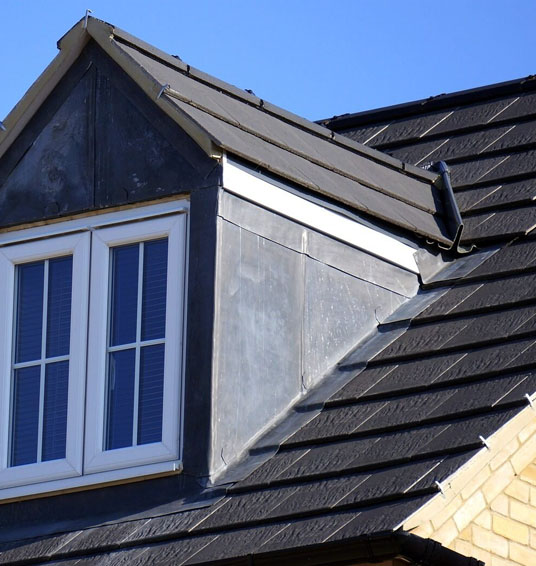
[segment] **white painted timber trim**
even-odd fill
[[[0,248],[22,242],[65,235],[74,232],[97,230],[118,224],[143,221],[149,219],[179,213],[188,213],[190,206],[189,200],[183,198],[144,206],[135,206],[121,210],[102,213],[77,218],[69,220],[62,220],[48,224],[0,233]]]
[[[28,498],[40,494],[52,495],[57,493],[78,490],[85,487],[98,487],[100,483],[106,485],[136,479],[142,480],[152,476],[167,475],[182,472],[182,464],[181,460],[176,460],[126,468],[115,470],[66,478],[7,488],[1,490],[1,505],[13,499]]]
[[[317,230],[414,273],[420,273],[414,255],[416,250],[394,238],[368,227],[276,186],[234,164],[231,160],[224,156],[223,163],[223,187],[228,191],[307,226]]]

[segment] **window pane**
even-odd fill
[[[141,348],[140,369],[139,401],[138,424],[138,444],[146,444],[154,442],[160,442],[162,438],[163,387],[164,367],[164,344],[145,347]]]
[[[145,242],[144,247],[143,286],[142,309],[142,340],[148,340],[160,338],[164,338],[165,332],[166,299],[167,279],[167,258],[168,244],[167,239]]]
[[[42,458],[43,461],[65,458],[66,444],[67,420],[68,378],[69,362],[65,361],[46,365],[46,371],[43,425]]]
[[[43,305],[44,261],[17,266],[18,285],[17,302],[17,322],[16,335],[15,362],[21,362],[41,359]]]
[[[54,259],[49,260],[48,312],[47,331],[47,351],[46,356],[51,357],[69,354],[71,307],[72,277],[72,256]]]
[[[133,415],[135,380],[135,349],[128,349],[115,352],[109,354],[108,395],[106,445],[107,450],[129,446],[133,445]]]
[[[139,244],[135,244],[113,248],[112,253],[112,283],[111,306],[111,328],[110,341],[111,345],[131,343],[136,341],[137,302],[138,288],[138,278]]]
[[[12,439],[12,449],[11,466],[15,466],[37,462],[39,415],[40,373],[40,366],[32,366],[14,371],[13,406]]]

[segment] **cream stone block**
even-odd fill
[[[482,487],[482,492],[484,495],[487,502],[490,503],[511,483],[515,476],[515,472],[510,462],[506,462],[497,470],[491,476]]]
[[[492,528],[492,515],[490,511],[486,509],[480,515],[479,514],[475,520],[475,524],[485,529],[491,530]]]
[[[509,558],[514,561],[525,566],[536,566],[536,550],[514,543],[510,544],[510,553]]]
[[[536,549],[536,529],[530,529],[530,545],[531,547]]]
[[[454,515],[454,520],[458,529],[461,530],[466,526],[486,508],[486,501],[482,493],[478,491],[462,505],[458,511]]]
[[[507,516],[509,515],[509,499],[505,494],[500,494],[492,501],[490,506],[492,511]]]
[[[436,531],[433,537],[435,540],[445,546],[447,546],[456,539],[459,533],[457,526],[453,519],[449,519],[448,521],[443,524],[441,528]]]
[[[437,515],[433,517],[431,521],[434,529],[440,528],[461,506],[463,502],[461,496],[457,496],[446,504],[444,508],[439,511]]]
[[[489,479],[492,474],[491,469],[488,465],[486,467],[480,470],[472,479],[468,481],[466,485],[461,491],[461,495],[464,500],[468,499],[483,485],[485,481]]]
[[[510,505],[510,517],[513,519],[523,523],[532,527],[536,527],[536,509],[527,504],[521,502],[516,500],[511,500]]]
[[[475,558],[484,562],[489,563],[491,559],[491,554],[489,551],[475,547],[475,546],[465,541],[457,540],[453,546],[453,549],[457,552],[465,556]]]
[[[415,528],[411,530],[411,533],[424,538],[431,538],[431,537],[435,531],[430,521],[425,521]],[[404,526],[404,530],[408,530],[405,528]]]
[[[475,477],[485,468],[489,465],[490,456],[490,452],[484,448],[480,451],[451,477],[448,482],[448,487],[456,494],[460,493],[474,477]]]
[[[504,448],[499,451],[497,455],[492,458],[490,462],[490,467],[493,472],[500,467],[503,463],[510,459],[511,456],[519,449],[520,445],[519,441],[516,439],[511,440]]]
[[[404,530],[411,531],[416,528],[422,523],[440,515],[443,511],[446,505],[456,497],[450,489],[446,498],[442,494],[438,494],[431,499],[419,509],[407,518],[403,525]]]
[[[530,490],[530,503],[531,505],[536,507],[536,487],[532,487],[531,485]]]
[[[520,478],[524,481],[536,486],[536,464],[532,463],[524,469],[520,474]]]
[[[528,406],[488,439],[489,449],[482,449],[468,462],[453,474],[447,482],[443,482],[444,493],[435,496],[413,514],[408,517],[403,525],[404,530],[412,531],[419,529],[423,536],[430,536],[430,525],[422,526],[424,523],[431,522],[434,529],[441,529],[445,525],[444,532],[448,532],[452,525],[448,525],[448,519],[457,513],[459,523],[463,518],[458,497],[462,493],[468,503],[476,494],[476,490],[481,490],[487,503],[491,505],[496,513],[508,514],[508,499],[496,499],[513,480],[521,465],[525,463],[524,469],[531,461],[531,457],[536,458],[536,412]],[[520,442],[527,442],[527,446],[520,446]],[[536,473],[536,467],[528,474]],[[532,497],[536,501],[536,491]],[[536,476],[533,484],[536,488]],[[510,459],[504,460],[510,454]]]
[[[536,414],[533,410],[533,417],[531,421],[521,430],[518,436],[519,441],[522,443],[526,442],[532,435],[536,433]],[[525,409],[526,410],[529,408]]]
[[[517,436],[520,442],[524,442],[524,440],[519,439],[519,435],[524,435],[524,439],[532,434],[531,426],[536,423],[536,412],[528,406],[514,417],[514,418],[509,421],[495,433],[486,440],[492,450],[500,450],[511,442]]]
[[[510,461],[515,470],[516,474],[521,474],[528,465],[535,459],[536,455],[536,435],[532,435],[521,447],[512,457]]]
[[[462,540],[466,541],[471,542],[472,538],[472,529],[471,525],[469,525],[459,533],[458,538],[458,540]]]
[[[502,536],[510,540],[523,544],[528,544],[529,540],[529,530],[528,526],[508,518],[497,515],[494,515],[492,521],[493,531],[497,534]]]
[[[466,556],[473,556],[475,549],[472,544],[466,541],[462,541],[458,540],[453,541],[449,548],[458,552]]]
[[[503,558],[496,556],[492,556],[491,558],[491,562],[485,565],[488,566],[519,566],[519,564]]]
[[[525,482],[521,480],[516,478],[512,482],[505,490],[505,493],[513,498],[525,503],[528,503],[530,499],[530,485]]]
[[[480,527],[476,525],[472,529],[472,543],[476,546],[482,549],[487,550],[494,554],[507,558],[508,554],[509,542],[503,537]]]

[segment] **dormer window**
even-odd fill
[[[9,497],[174,470],[179,466],[180,442],[186,240],[185,202],[168,206],[146,207],[67,222],[61,227],[76,234],[58,235],[58,224],[19,232],[6,233],[0,249],[0,294],[4,304],[0,340],[2,348],[0,447],[0,497]],[[136,212],[141,218],[162,212],[164,207],[166,214],[136,222]]]

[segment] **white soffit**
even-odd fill
[[[234,194],[249,200],[263,207],[283,215],[302,224],[310,227],[417,274],[419,270],[414,255],[416,250],[410,246],[392,237],[368,227],[274,185],[245,170],[224,155],[223,164],[223,181],[224,189]]]

